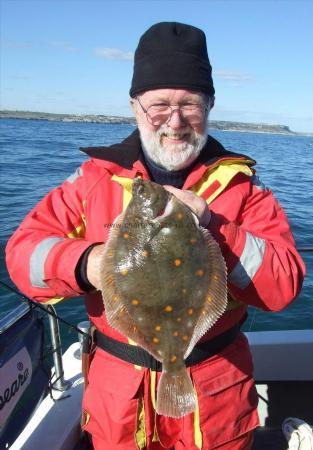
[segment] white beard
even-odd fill
[[[207,133],[208,125],[206,120],[205,130],[201,134],[194,131],[190,131],[190,127],[186,127],[185,130],[177,131],[173,131],[168,125],[164,124],[156,131],[148,130],[143,126],[138,124],[141,140],[143,150],[151,160],[155,162],[159,166],[171,171],[181,170],[187,167],[196,160],[207,141]],[[184,136],[188,132],[191,141],[178,144],[173,143],[170,147],[164,148],[161,143],[162,135],[166,134],[166,136],[179,138]]]

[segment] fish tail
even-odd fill
[[[158,385],[157,395],[156,412],[160,415],[176,418],[182,417],[194,411],[196,406],[196,399],[193,385],[185,366],[178,371],[173,373],[165,371],[163,371]]]

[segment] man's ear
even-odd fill
[[[130,103],[131,108],[135,116],[137,115],[137,113],[136,102],[134,98],[130,97],[129,101]]]

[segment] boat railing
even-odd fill
[[[23,303],[8,313],[5,317],[0,320],[0,335],[2,334],[27,314],[33,309],[38,309],[43,311],[48,317],[50,334],[51,350],[54,366],[54,380],[51,385],[56,390],[64,391],[70,388],[70,383],[65,380],[63,366],[61,338],[59,327],[59,322],[63,323],[78,333],[80,344],[80,348],[78,357],[81,357],[83,350],[89,346],[90,340],[89,330],[90,328],[90,321],[85,321],[81,322],[76,326],[66,320],[58,315],[54,306],[36,302],[1,280],[0,284],[8,290],[14,293],[28,303]]]
[[[64,375],[64,371],[63,366],[61,338],[59,327],[59,318],[54,307],[51,305],[43,305],[46,309],[48,313],[49,326],[50,330],[51,348],[51,352],[53,356],[54,367],[55,371],[55,379],[53,383],[53,387],[58,390],[63,391],[67,390],[71,387],[71,383],[65,380]],[[89,335],[90,321],[83,321],[78,324],[77,328],[80,345],[80,349],[79,356],[81,357],[82,353],[82,349],[86,344],[87,340],[89,343]]]
[[[69,389],[70,385],[69,383],[65,381],[64,375],[62,355],[61,337],[60,336],[59,323],[55,308],[51,305],[43,305],[47,309],[49,322],[51,345],[51,352],[52,352],[55,371],[55,380],[53,384],[53,387],[58,390],[63,391]]]
[[[64,374],[62,358],[62,350],[58,317],[55,308],[51,305],[41,305],[47,312],[49,323],[51,347],[51,353],[52,353],[55,370],[55,379],[53,386],[55,389],[63,391],[69,387],[64,378]],[[11,311],[4,317],[0,321],[0,335],[3,334],[22,318],[30,312],[33,307],[31,304],[23,303]]]

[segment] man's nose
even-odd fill
[[[171,116],[169,122],[168,120],[168,125],[173,129],[178,129],[187,125],[182,115],[181,111],[179,107],[175,107],[177,108],[173,108]]]

